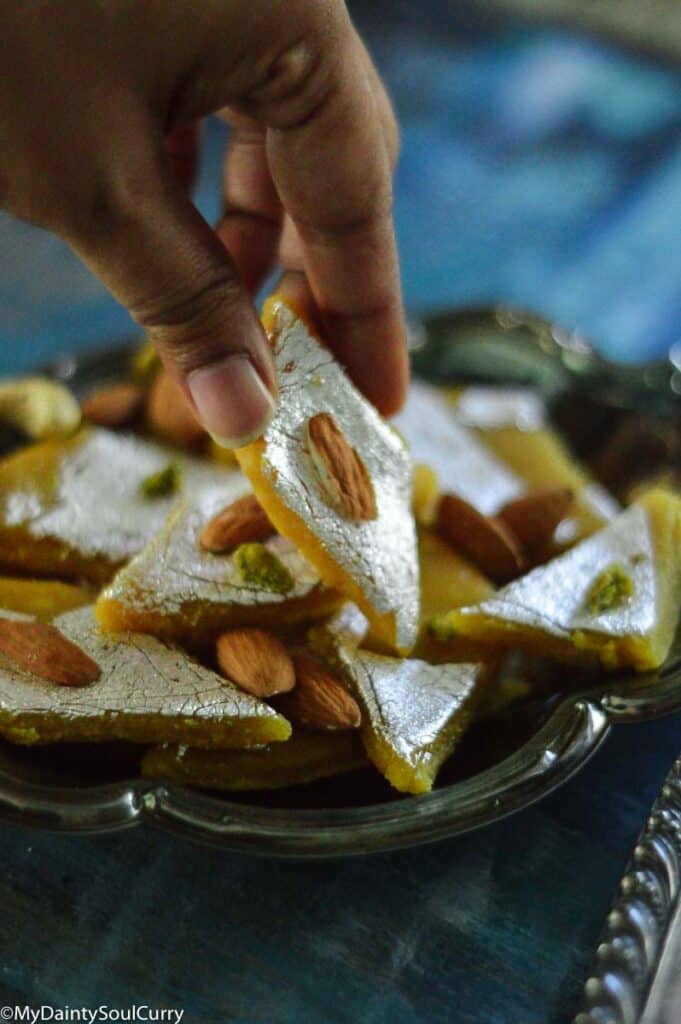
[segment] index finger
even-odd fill
[[[404,399],[408,382],[406,335],[392,213],[392,170],[376,96],[350,20],[333,47],[326,47],[322,65],[308,85],[310,110],[304,102],[289,121],[274,114],[268,131],[267,148],[272,177],[285,210],[296,228],[303,267],[305,272],[329,342],[359,387],[385,414],[398,410]]]

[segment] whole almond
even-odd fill
[[[220,635],[217,641],[217,662],[222,674],[242,689],[260,698],[266,698],[292,690],[295,684],[295,673],[292,659],[282,642],[273,633],[255,628],[233,629]]]
[[[205,436],[205,431],[198,421],[189,401],[179,386],[166,370],[161,370],[154,379],[149,391],[147,403],[147,417],[150,429],[160,438],[181,449],[187,450],[197,447]]]
[[[310,453],[321,488],[328,502],[340,515],[351,521],[363,521],[377,519],[377,510],[375,492],[367,469],[359,453],[353,448],[332,416],[327,413],[318,413],[308,421],[307,434]]]
[[[249,494],[233,502],[210,520],[203,529],[199,541],[201,548],[206,551],[217,554],[231,552],[244,543],[261,542],[272,536],[275,532],[267,516],[254,495]]]
[[[552,488],[530,493],[503,506],[497,515],[498,519],[508,527],[518,539],[531,557],[539,555],[546,547],[560,522],[564,519],[573,501],[574,493],[570,488]]]
[[[361,711],[356,701],[339,682],[324,663],[309,651],[302,649],[292,654],[296,677],[295,689],[277,702],[277,707],[296,725],[313,730],[341,731],[357,729],[361,724]]]
[[[144,404],[145,392],[139,385],[131,383],[120,383],[98,389],[90,394],[83,403],[82,407],[83,415],[90,423],[110,429],[118,429],[130,426],[137,420],[141,413]]]
[[[28,621],[16,621],[0,617],[0,653],[38,677],[64,686],[84,686],[97,681],[101,675],[101,669],[90,657],[61,633],[58,628],[50,624]]]
[[[444,494],[440,500],[437,513],[437,530],[440,536],[466,557],[488,577],[498,583],[504,583],[520,575],[526,569],[526,559],[520,543],[504,523],[484,515],[463,499],[454,494]]]

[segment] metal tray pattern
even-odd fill
[[[651,987],[661,964],[664,947],[675,915],[679,913],[679,899],[681,895],[681,758],[678,758],[667,778],[635,847],[599,942],[590,975],[585,985],[582,1008],[574,1020],[574,1024],[675,1024],[681,1011],[678,1002],[673,1007],[669,1000],[675,996],[665,982],[659,995]],[[678,958],[675,971],[678,977]]]

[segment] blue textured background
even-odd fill
[[[146,830],[100,840],[76,840],[1,828],[4,864],[0,879],[0,1004],[128,1005],[134,1002],[186,1008],[186,1021],[274,1024],[552,1024],[567,1021],[577,1006],[580,986],[619,875],[657,789],[681,745],[679,720],[619,729],[583,773],[551,798],[506,823],[436,847],[358,860],[315,864],[266,862],[221,854]],[[398,177],[396,208],[408,305],[418,313],[472,301],[501,300],[531,307],[591,335],[609,355],[636,360],[660,354],[681,335],[681,76],[571,36],[509,29],[480,33],[468,26],[452,29],[444,3],[374,5],[364,22],[403,119],[404,149]],[[126,317],[55,239],[0,218],[0,371],[35,365],[49,357],[105,343],[130,327]],[[209,217],[217,215],[220,132],[213,130],[200,187],[200,205]]]

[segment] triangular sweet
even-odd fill
[[[101,677],[87,686],[62,686],[39,677],[0,654],[0,734],[18,744],[123,740],[141,743],[185,742],[190,738],[193,746],[216,748],[228,747],[242,748],[289,739],[290,723],[265,703],[241,691],[179,650],[150,636],[128,633],[112,636],[102,632],[95,620],[91,606],[58,617],[53,624],[100,667]],[[7,617],[21,620],[27,617],[2,613]]]
[[[630,667],[641,672],[661,666],[670,648],[678,620],[681,597],[681,497],[658,489],[646,495],[607,526],[561,556],[512,583],[478,605],[453,611],[446,617],[453,632],[496,645],[527,648],[570,662],[592,664],[600,662],[606,668]]]
[[[119,566],[140,551],[157,532],[183,488],[193,495],[220,482],[227,470],[210,462],[173,451],[151,441],[98,428],[89,428],[66,440],[51,440],[22,449],[0,462],[0,566],[20,572],[102,583],[108,581]],[[145,495],[145,483],[171,466],[177,466],[177,492],[152,496]]]
[[[221,484],[180,502],[158,534],[116,577],[99,598],[96,611],[101,624],[108,630],[137,630],[168,639],[201,643],[211,640],[225,629],[243,625],[280,626],[321,617],[335,608],[341,598],[323,585],[315,568],[282,536],[274,536],[263,542],[263,548],[282,566],[287,588],[276,587],[270,578],[244,578],[238,563],[238,552],[213,554],[202,549],[199,537],[206,524],[223,509],[250,491],[250,485],[240,471],[224,470]]]
[[[402,439],[357,390],[333,355],[315,339],[304,322],[280,299],[269,302],[264,318],[273,349],[279,383],[278,409],[262,438],[237,451],[237,457],[270,521],[316,566],[323,580],[359,605],[390,648],[407,652],[415,642],[418,626],[418,568],[415,530],[411,509],[411,459]],[[331,448],[322,449],[312,433],[312,426],[324,425],[333,432],[328,441],[342,446],[346,460],[334,466]]]
[[[471,716],[489,670],[485,665],[470,663],[432,665],[417,659],[397,659],[331,642],[334,651],[326,650],[326,654],[343,676],[362,709],[361,735],[369,758],[392,785],[401,792],[422,793],[430,790],[441,766],[453,751]]]

